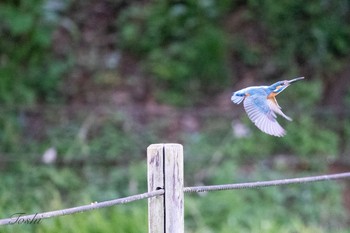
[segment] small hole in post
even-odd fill
[[[164,188],[160,187],[156,187],[156,190],[162,190]]]

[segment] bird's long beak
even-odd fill
[[[299,77],[288,81],[289,84],[291,84],[300,80],[303,80],[305,78],[303,77]]]

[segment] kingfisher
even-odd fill
[[[304,77],[299,77],[294,79],[290,80],[279,81],[269,86],[256,86],[248,87],[238,91],[234,92],[231,98],[231,101],[236,104],[239,104],[243,101],[244,108],[249,118],[259,129],[265,133],[273,136],[282,137],[287,133],[276,120],[278,114],[290,121],[292,121],[292,119],[283,113],[275,97],[284,90],[291,84],[304,79]]]

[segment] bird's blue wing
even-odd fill
[[[230,100],[236,104],[240,104],[244,99],[246,95],[245,94],[243,91],[236,91],[238,92],[234,92],[231,98],[232,99]]]
[[[265,95],[252,95],[250,96],[246,96],[243,103],[246,111],[250,120],[262,131],[268,134],[275,136],[281,137],[285,135],[285,131],[276,120],[276,115],[271,109],[267,101],[268,101]]]

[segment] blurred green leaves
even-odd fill
[[[310,1],[306,2],[301,0],[293,1],[283,0],[278,2],[271,0],[266,1],[256,0],[250,0],[249,4],[256,16],[268,33],[268,38],[275,51],[274,57],[277,63],[285,69],[289,66],[299,66],[297,65],[307,66],[313,70],[314,75],[318,75],[328,73],[339,69],[339,60],[348,54],[350,50],[350,26],[348,22],[349,13],[350,9],[349,2],[345,0],[335,1]]]
[[[164,1],[156,1],[145,6],[141,5],[131,5],[118,20],[121,33],[120,38],[120,44],[125,50],[133,53],[143,59],[145,70],[151,74],[157,84],[156,90],[158,98],[165,102],[171,103],[177,105],[185,105],[198,102],[202,96],[199,92],[212,93],[217,91],[227,83],[227,66],[226,62],[227,52],[227,37],[224,32],[218,25],[221,16],[229,4],[228,1],[217,2],[208,0],[209,1],[187,1],[180,3],[171,3]]]
[[[311,187],[299,187],[275,188],[260,190],[239,190],[236,192],[225,192],[209,193],[205,196],[201,197],[188,197],[186,205],[186,219],[191,219],[186,222],[188,226],[188,232],[245,232],[292,232],[301,232],[305,233],[310,232],[341,232],[339,225],[345,221],[344,213],[336,213],[337,218],[332,219],[335,221],[329,221],[327,211],[320,211],[319,206],[313,205],[323,199],[324,195],[331,193],[337,193],[338,191],[336,186],[327,187],[326,185],[320,188],[314,185]],[[330,199],[321,203],[325,210],[328,208],[340,207],[338,200]]]
[[[23,107],[27,108],[35,104],[39,101],[49,102],[58,100],[58,93],[63,74],[68,68],[68,61],[64,61],[55,57],[51,49],[52,43],[52,34],[56,22],[48,22],[44,16],[43,6],[46,1],[40,0],[29,1],[21,0],[19,1],[2,1],[0,4],[0,35],[1,39],[0,46],[0,101],[1,111],[0,124],[1,128],[0,135],[0,142],[3,151],[11,150],[17,147],[16,145],[21,137],[22,124],[21,117]]]
[[[189,0],[178,2],[156,1],[146,4],[131,4],[118,20],[120,30],[119,45],[126,51],[141,59],[145,69],[155,80],[158,99],[175,104],[183,105],[200,102],[203,93],[210,94],[225,86],[228,82],[228,66],[229,56],[236,53],[242,63],[250,67],[264,66],[266,56],[268,63],[273,69],[283,73],[295,73],[302,69],[310,71],[313,77],[324,77],[341,68],[344,64],[344,60],[350,52],[350,27],[348,22],[350,7],[346,0],[336,1],[317,1],[305,2],[300,0],[294,1],[271,1],[251,0],[246,3],[231,3],[227,1],[193,1]],[[231,23],[239,25],[242,20],[258,32],[244,33],[246,29],[233,26],[235,34],[228,35],[223,27],[219,26],[228,14],[237,9],[237,15],[244,12],[239,20],[233,18]]]
[[[55,58],[52,53],[50,46],[52,41],[51,35],[54,29],[52,24],[45,20],[43,9],[44,1],[40,0],[30,1],[19,0],[21,1],[5,1],[0,4],[0,35],[2,39],[0,45],[1,56],[0,59],[0,104],[9,106],[33,104],[39,99],[48,100],[57,94],[58,87],[62,73],[67,70],[67,63]]]

